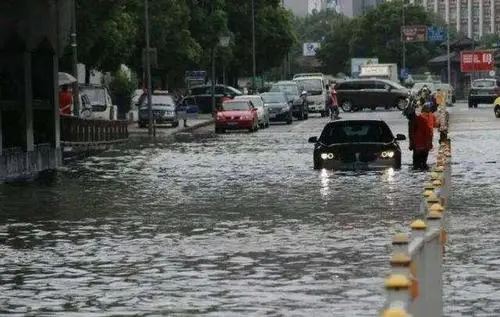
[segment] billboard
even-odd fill
[[[407,25],[401,27],[401,32],[403,39],[403,41],[408,42],[426,42],[427,40],[427,35],[428,29],[426,25]]]
[[[320,43],[316,42],[311,42],[313,43],[304,43],[303,46],[303,56],[316,56],[316,52],[320,47]]]
[[[494,51],[486,50],[481,51],[462,51],[460,54],[460,64],[462,72],[487,72],[491,71],[495,69],[494,55]]]
[[[378,58],[352,58],[351,61],[351,76],[356,77],[359,75],[360,71],[360,66],[362,65],[373,64],[377,64],[379,63]]]

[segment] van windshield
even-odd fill
[[[295,80],[299,85],[303,87],[305,91],[312,92],[321,92],[323,89],[322,81],[319,79],[304,78],[300,78]]]

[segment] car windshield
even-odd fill
[[[96,104],[105,105],[106,103],[106,96],[105,89],[99,88],[83,88],[81,93],[87,95],[91,103]]]
[[[401,89],[406,90],[404,89],[408,90],[408,88],[404,87],[404,86],[396,82],[391,82],[390,84],[397,89]]]
[[[265,103],[286,103],[287,101],[285,95],[281,93],[267,93],[261,95]]]
[[[237,96],[232,100],[244,100],[251,101],[255,107],[262,107],[261,100],[258,99],[261,99],[257,96]]]
[[[223,104],[223,109],[227,111],[244,111],[249,110],[249,105],[247,102],[243,101],[237,102],[239,101],[231,101],[233,102],[228,102]]]
[[[347,121],[345,122],[337,122],[326,126],[321,134],[320,141],[328,145],[343,143],[361,143],[365,142],[388,143],[393,141],[394,137],[390,129],[385,122],[377,121]]]
[[[295,96],[298,95],[298,90],[296,85],[273,85],[271,89],[269,90],[272,92],[283,92],[287,95]]]
[[[152,100],[152,104],[156,106],[166,106],[171,108],[175,107],[175,103],[172,97],[167,95],[153,95],[151,96]],[[147,98],[143,98],[141,108],[143,107],[147,107]]]
[[[322,81],[319,79],[304,78],[300,78],[295,80],[298,84],[304,88],[304,90],[312,92],[321,92],[323,89]]]
[[[473,86],[479,88],[491,88],[495,87],[495,81],[491,80],[477,80],[473,82]]]

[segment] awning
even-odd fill
[[[442,55],[435,57],[428,61],[428,64],[438,64],[447,63],[448,59],[448,54],[443,54],[445,55]],[[460,62],[460,57],[458,53],[454,52],[450,52],[450,56],[451,62]]]

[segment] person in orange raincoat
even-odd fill
[[[429,152],[433,149],[433,129],[438,126],[438,124],[435,115],[431,112],[430,105],[427,104],[422,107],[422,113],[416,113],[415,116],[411,122],[410,131],[410,148],[413,152],[413,167],[416,169],[420,169],[424,170],[428,169],[427,161]]]

